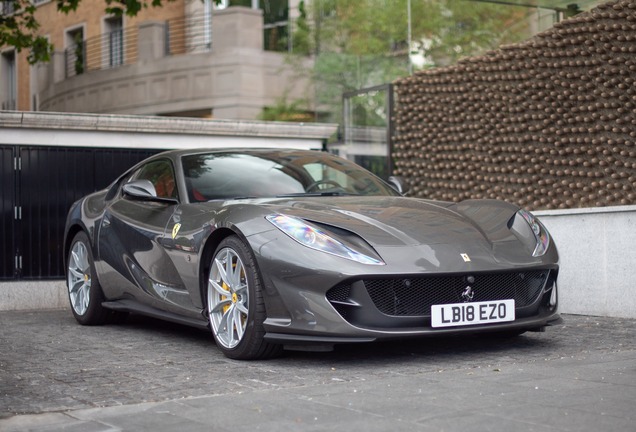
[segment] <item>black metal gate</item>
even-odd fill
[[[15,217],[16,179],[14,167],[14,149],[10,147],[0,147],[0,279],[9,279],[14,278],[17,265],[16,260],[14,227]]]
[[[2,237],[2,260],[0,278],[43,279],[60,278],[64,276],[63,261],[63,235],[67,212],[72,203],[86,194],[104,188],[126,169],[159,150],[71,148],[32,146],[27,147],[2,148],[0,163],[2,183],[2,218],[0,222]]]

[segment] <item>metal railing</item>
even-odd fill
[[[137,27],[129,27],[125,29],[121,29],[92,38],[87,39],[66,49],[65,52],[66,78],[92,71],[108,69],[135,63],[138,55],[137,42],[138,31]]]
[[[188,17],[181,17],[170,19],[166,22],[166,42],[165,49],[166,55],[178,55],[196,52],[201,52],[210,51],[212,44],[212,23],[210,15],[200,14]]]
[[[0,105],[1,110],[16,110],[16,100],[14,99],[9,99],[11,100],[2,101],[2,103]]]
[[[138,46],[138,27],[134,26],[118,30],[85,40],[66,49],[65,52],[66,78],[93,71],[109,69],[136,63],[139,57]],[[211,17],[201,14],[189,17],[181,17],[170,19],[165,22],[165,41],[164,52],[166,56],[208,51],[211,47],[212,39]]]

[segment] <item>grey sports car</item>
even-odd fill
[[[83,198],[71,207],[66,224],[65,246],[68,291],[73,314],[79,323],[92,326],[134,312],[211,330],[219,348],[230,358],[253,359],[275,356],[284,348],[326,350],[339,343],[369,342],[374,340],[481,332],[512,336],[562,322],[557,310],[558,253],[545,227],[531,214],[511,204],[493,200],[473,200],[456,203],[407,198],[398,193],[403,182],[395,178],[393,187],[355,164],[324,152],[262,149],[172,151],[158,154],[131,168],[106,189]]]

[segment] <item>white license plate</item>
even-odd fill
[[[432,327],[445,327],[482,324],[501,322],[514,321],[515,317],[515,303],[514,299],[503,300],[468,303],[462,303],[438,305],[431,305],[431,311]]]

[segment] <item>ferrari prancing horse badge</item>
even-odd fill
[[[175,224],[172,230],[172,239],[175,239],[181,227],[181,225],[182,224],[179,223]]]

